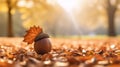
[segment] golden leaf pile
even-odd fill
[[[26,32],[28,33],[24,36],[24,40],[22,41],[29,43],[27,44],[31,44],[35,41],[34,40],[38,34],[42,33],[42,28],[38,26],[39,27],[34,26],[33,27],[29,27],[31,28]]]

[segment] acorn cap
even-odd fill
[[[49,35],[45,33],[40,33],[39,36],[38,34],[34,40],[36,42],[37,41],[45,38],[49,38]]]

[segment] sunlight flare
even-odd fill
[[[69,11],[70,11],[75,8],[77,9],[81,9],[79,8],[82,7],[84,3],[84,1],[82,0],[47,0],[47,4],[48,2],[49,4],[54,5],[58,4],[59,5],[63,8]]]
[[[78,7],[79,3],[78,4],[78,0],[57,0],[57,3],[67,11],[70,11],[75,8]]]

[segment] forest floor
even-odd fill
[[[34,50],[33,44],[28,44],[24,42],[22,37],[9,38],[5,37],[1,37],[0,40],[0,67],[35,67],[120,67],[120,38],[111,38],[107,37],[99,38],[52,38],[50,39],[52,44],[52,48],[51,52],[43,55],[38,55]]]

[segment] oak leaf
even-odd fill
[[[31,28],[27,31],[25,32],[27,32],[25,36],[24,35],[24,40],[22,41],[29,43],[27,44],[31,44],[35,41],[34,40],[38,34],[42,33],[43,32],[41,27],[37,26],[39,27],[36,26],[32,26],[34,27],[29,27]]]

